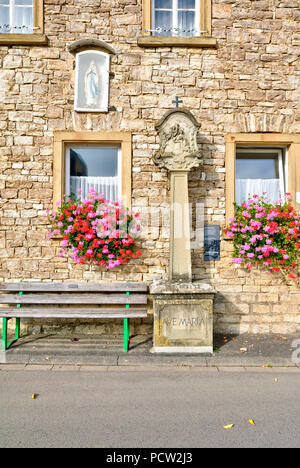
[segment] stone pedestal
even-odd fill
[[[215,292],[211,286],[205,283],[196,282],[192,283],[174,282],[154,282],[150,288],[150,293],[152,294],[154,306],[154,352],[161,353],[190,353],[213,354],[213,301]]]

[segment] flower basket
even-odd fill
[[[281,272],[286,274],[291,278],[297,278],[298,266],[298,260],[300,249],[300,213],[296,212],[291,204],[291,198],[290,194],[286,194],[284,200],[280,200],[275,204],[269,201],[265,195],[261,197],[255,195],[246,202],[239,206],[235,204],[235,218],[230,219],[230,224],[225,228],[224,232],[233,239],[234,250],[233,257],[233,262],[238,264],[245,263],[247,268],[251,269],[254,264],[262,265],[267,268],[271,272]]]
[[[139,257],[141,253],[135,246],[135,238],[140,229],[137,219],[139,214],[122,208],[119,202],[113,202],[105,199],[104,195],[98,195],[92,188],[86,201],[72,194],[57,204],[57,212],[47,213],[51,228],[48,232],[50,238],[57,236],[62,236],[61,249],[58,256],[70,255],[76,263],[98,265],[107,269],[112,269]]]

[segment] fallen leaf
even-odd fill
[[[246,348],[240,348],[240,352],[243,353],[245,353],[249,350]]]
[[[275,380],[276,384],[278,381],[278,379],[276,377]]]
[[[234,427],[234,424],[231,424],[229,425],[222,426],[225,428],[223,429],[230,429]]]
[[[32,394],[32,399],[37,399],[38,398],[38,394],[34,394],[36,393]]]
[[[256,426],[255,422],[251,419],[250,418],[249,422],[251,425]]]

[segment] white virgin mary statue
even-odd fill
[[[86,102],[88,106],[95,106],[98,104],[98,100],[100,91],[99,86],[99,81],[100,83],[98,71],[96,65],[94,61],[91,61],[90,65],[85,75],[85,92]]]

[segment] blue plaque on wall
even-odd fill
[[[220,225],[206,225],[204,228],[204,261],[220,261]]]

